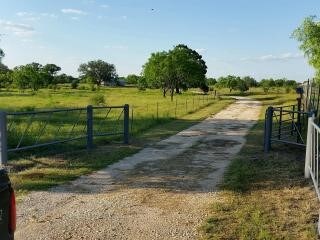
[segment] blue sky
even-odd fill
[[[199,51],[203,56],[208,66],[208,76],[215,77],[229,74],[254,76],[258,79],[269,77],[284,77],[301,81],[313,76],[314,72],[299,49],[296,40],[290,38],[291,33],[302,21],[306,16],[319,14],[320,5],[318,0],[195,0],[55,0],[1,0],[0,15],[0,28],[1,38],[0,47],[4,49],[6,56],[3,62],[11,67],[32,62],[47,63],[54,63],[62,67],[62,71],[76,76],[79,64],[89,60],[100,59],[115,64],[119,75],[124,76],[131,73],[140,74],[142,66],[147,60],[151,53],[157,51],[167,50],[180,43],[186,44],[190,47]]]

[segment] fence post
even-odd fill
[[[297,112],[298,110],[297,117],[297,122],[296,124],[298,129],[296,130],[299,131],[301,133],[302,128],[301,121],[301,98],[297,98]],[[297,143],[301,142],[300,141],[299,134],[297,134]]]
[[[88,105],[87,108],[87,149],[89,150],[93,148],[93,107],[92,105]]]
[[[271,143],[272,129],[273,111],[273,106],[272,108],[271,106],[267,108],[266,114],[265,125],[264,142],[264,152],[266,153],[270,151],[271,147]]]
[[[159,103],[157,101],[157,121],[159,117]]]
[[[194,103],[194,95],[193,98],[193,112],[195,108]]]
[[[280,107],[280,114],[279,119],[278,134],[278,139],[280,140],[281,139],[282,125],[283,110],[283,107]]]
[[[176,98],[175,109],[175,118],[177,118],[177,100]]]
[[[188,103],[186,98],[186,114],[188,111]]]
[[[8,157],[7,146],[7,116],[6,112],[0,112],[0,165],[4,165],[7,164]]]
[[[314,117],[313,116],[308,118],[308,122],[307,137],[306,149],[305,162],[305,172],[304,174],[305,178],[310,178],[310,172],[311,156],[312,147],[313,133],[312,123],[314,119]]]
[[[125,144],[129,144],[129,106],[130,105],[126,104],[124,106],[124,142]]]

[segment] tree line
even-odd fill
[[[137,86],[141,90],[149,88],[161,89],[162,94],[165,98],[169,94],[172,100],[175,93],[178,94],[191,88],[199,88],[205,93],[209,91],[210,87],[215,89],[224,88],[228,88],[230,92],[235,91],[245,92],[254,87],[262,87],[266,93],[272,88],[277,87],[294,88],[297,84],[294,80],[280,79],[263,79],[259,82],[252,77],[248,76],[242,77],[232,75],[216,78],[206,78],[207,68],[206,63],[198,52],[188,47],[187,45],[179,44],[168,51],[164,51],[152,53],[147,62],[143,65],[141,75],[130,74],[126,77],[119,77],[116,71],[115,65],[106,62],[101,60],[96,60],[81,64],[78,68],[79,76],[78,78],[60,72],[62,68],[52,63],[44,65],[35,62],[10,69],[1,62],[5,54],[0,48],[0,88],[7,88],[12,86],[21,90],[30,89],[36,91],[41,88],[57,88],[57,84],[71,84],[71,88],[77,88],[79,83],[88,83],[92,86],[111,85],[115,86],[119,85],[123,85],[123,82]]]
[[[241,77],[239,76],[230,75],[223,77],[216,78],[218,79],[212,78],[208,78],[207,81],[208,85],[213,86],[216,88],[225,88],[229,89],[229,92],[236,91],[245,92],[249,90],[250,88],[255,87],[259,87],[263,88],[264,92],[266,93],[272,88],[281,88],[294,89],[297,87],[298,83],[294,80],[289,80],[285,78],[275,79],[271,78],[267,79],[263,79],[259,81],[250,76]]]

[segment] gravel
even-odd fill
[[[46,191],[30,193],[18,206],[18,227],[15,240],[22,240],[31,239],[35,240],[46,239],[62,240],[71,239],[101,240],[110,239],[166,239],[196,239],[200,237],[198,229],[207,217],[211,203],[215,200],[215,196],[218,189],[217,185],[221,182],[223,174],[231,159],[238,153],[245,142],[245,137],[248,131],[255,123],[258,118],[261,107],[259,102],[239,97],[236,102],[220,112],[204,121],[141,151],[91,175],[83,176],[72,182]]]

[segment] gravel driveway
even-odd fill
[[[197,230],[206,218],[210,204],[214,201],[218,183],[221,181],[223,174],[231,159],[239,152],[245,141],[245,136],[258,118],[261,107],[259,102],[250,100],[246,98],[238,98],[236,102],[217,114],[192,127],[153,145],[104,169],[90,175],[82,177],[68,184],[54,188],[48,191],[30,193],[18,206],[18,229],[16,233],[16,240],[55,239],[53,240],[70,239],[102,240],[109,239],[130,239],[134,240],[143,239],[195,239],[199,237]]]

